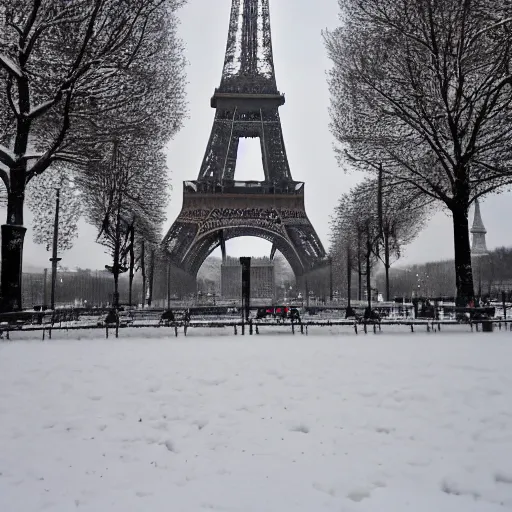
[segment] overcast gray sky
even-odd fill
[[[329,218],[339,197],[358,181],[362,176],[345,174],[338,168],[333,151],[333,139],[329,131],[329,97],[326,80],[326,72],[330,66],[323,44],[321,33],[323,29],[335,27],[338,23],[338,0],[270,0],[274,56],[278,86],[286,96],[286,103],[280,110],[285,141],[292,174],[295,180],[306,182],[306,207],[308,215],[326,247],[328,246]],[[214,112],[209,103],[215,87],[219,86],[227,34],[231,0],[188,0],[188,4],[180,12],[180,33],[186,47],[188,86],[189,117],[180,133],[168,144],[168,163],[173,185],[165,230],[169,228],[181,209],[182,180],[196,179],[210,133]],[[451,233],[451,218],[440,212],[432,220],[416,241],[406,249],[402,263],[419,262],[453,257],[453,245]],[[482,205],[482,216],[488,231],[487,240],[489,247],[511,245],[512,225],[512,205],[508,194],[487,198]],[[95,243],[95,229],[81,222],[80,235],[73,249],[63,254],[63,265],[70,267],[102,268],[109,260],[102,246]],[[263,175],[259,145],[255,139],[240,145],[236,179],[261,179]],[[270,253],[270,243],[255,239],[241,238],[228,242],[228,251],[232,256],[250,255],[257,256]],[[30,227],[31,215],[27,211],[26,224],[28,229],[24,264],[39,267],[48,266],[49,255],[42,246],[33,245]]]

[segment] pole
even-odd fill
[[[367,295],[368,305],[368,318],[372,317],[371,316],[372,301],[371,292],[371,250],[370,231],[369,224],[367,224],[366,229],[366,280]]]
[[[330,266],[329,285],[329,291],[330,301],[332,305],[333,299],[333,270],[332,263],[333,265],[332,256],[330,256],[329,260]]]
[[[249,320],[250,312],[250,279],[251,257],[240,257],[240,263],[242,267],[242,299],[243,313],[246,324]]]
[[[369,251],[369,249],[367,249],[366,260],[366,283],[367,291],[368,311],[369,315],[371,312],[372,302],[371,291],[371,278],[370,261],[371,255]]]
[[[48,270],[46,267],[44,270],[43,293],[43,304],[45,310],[47,307],[47,278]]]
[[[119,164],[118,144],[117,140],[114,141],[113,156],[113,163],[114,171],[118,180],[118,193],[116,215],[114,248],[113,255],[113,271],[114,283],[113,306],[116,310],[119,308],[119,287],[120,261],[120,255],[121,235],[120,231],[121,227],[121,213],[122,203],[123,187],[125,183],[124,176],[120,180],[117,175],[118,172],[124,172]]]
[[[351,288],[352,282],[352,260],[350,246],[347,245],[347,260],[346,258],[347,270],[347,310],[351,310],[351,300],[352,286]]]
[[[56,188],[56,205],[54,223],[53,239],[52,256],[53,257],[49,259],[52,263],[52,273],[51,296],[51,304],[50,306],[53,311],[55,308],[55,294],[56,288],[57,270],[57,266],[58,262],[63,258],[57,258],[58,246],[58,229],[59,219],[60,197],[60,188]]]

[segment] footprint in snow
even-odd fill
[[[355,502],[360,502],[365,499],[370,497],[371,495],[370,491],[359,489],[360,490],[355,490],[351,492],[347,495],[347,498]]]
[[[494,475],[494,479],[496,483],[498,483],[512,485],[512,474],[506,474],[502,472],[498,472]]]
[[[310,428],[303,424],[298,424],[290,429],[290,431],[295,432],[299,432],[304,433],[306,434],[310,432]]]

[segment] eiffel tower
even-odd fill
[[[187,288],[193,290],[197,273],[204,260],[215,249],[220,246],[224,261],[226,257],[225,241],[232,238],[246,236],[260,237],[272,242],[271,259],[278,249],[290,264],[298,279],[327,264],[327,257],[321,242],[306,214],[304,203],[304,183],[293,181],[287,158],[278,108],[285,104],[285,96],[278,91],[275,76],[270,27],[269,0],[232,0],[228,38],[221,82],[211,99],[211,107],[216,109],[212,130],[197,180],[184,182],[182,210],[163,241],[163,248],[174,269],[174,277],[188,282]],[[240,138],[260,139],[264,178],[263,182],[235,181],[238,145]]]

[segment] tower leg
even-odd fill
[[[273,261],[277,250],[277,248],[275,244],[273,244],[271,249],[270,256],[270,260]]]
[[[225,240],[223,231],[222,230],[219,234],[220,244],[222,256],[222,263],[225,264],[226,262],[227,257]]]

